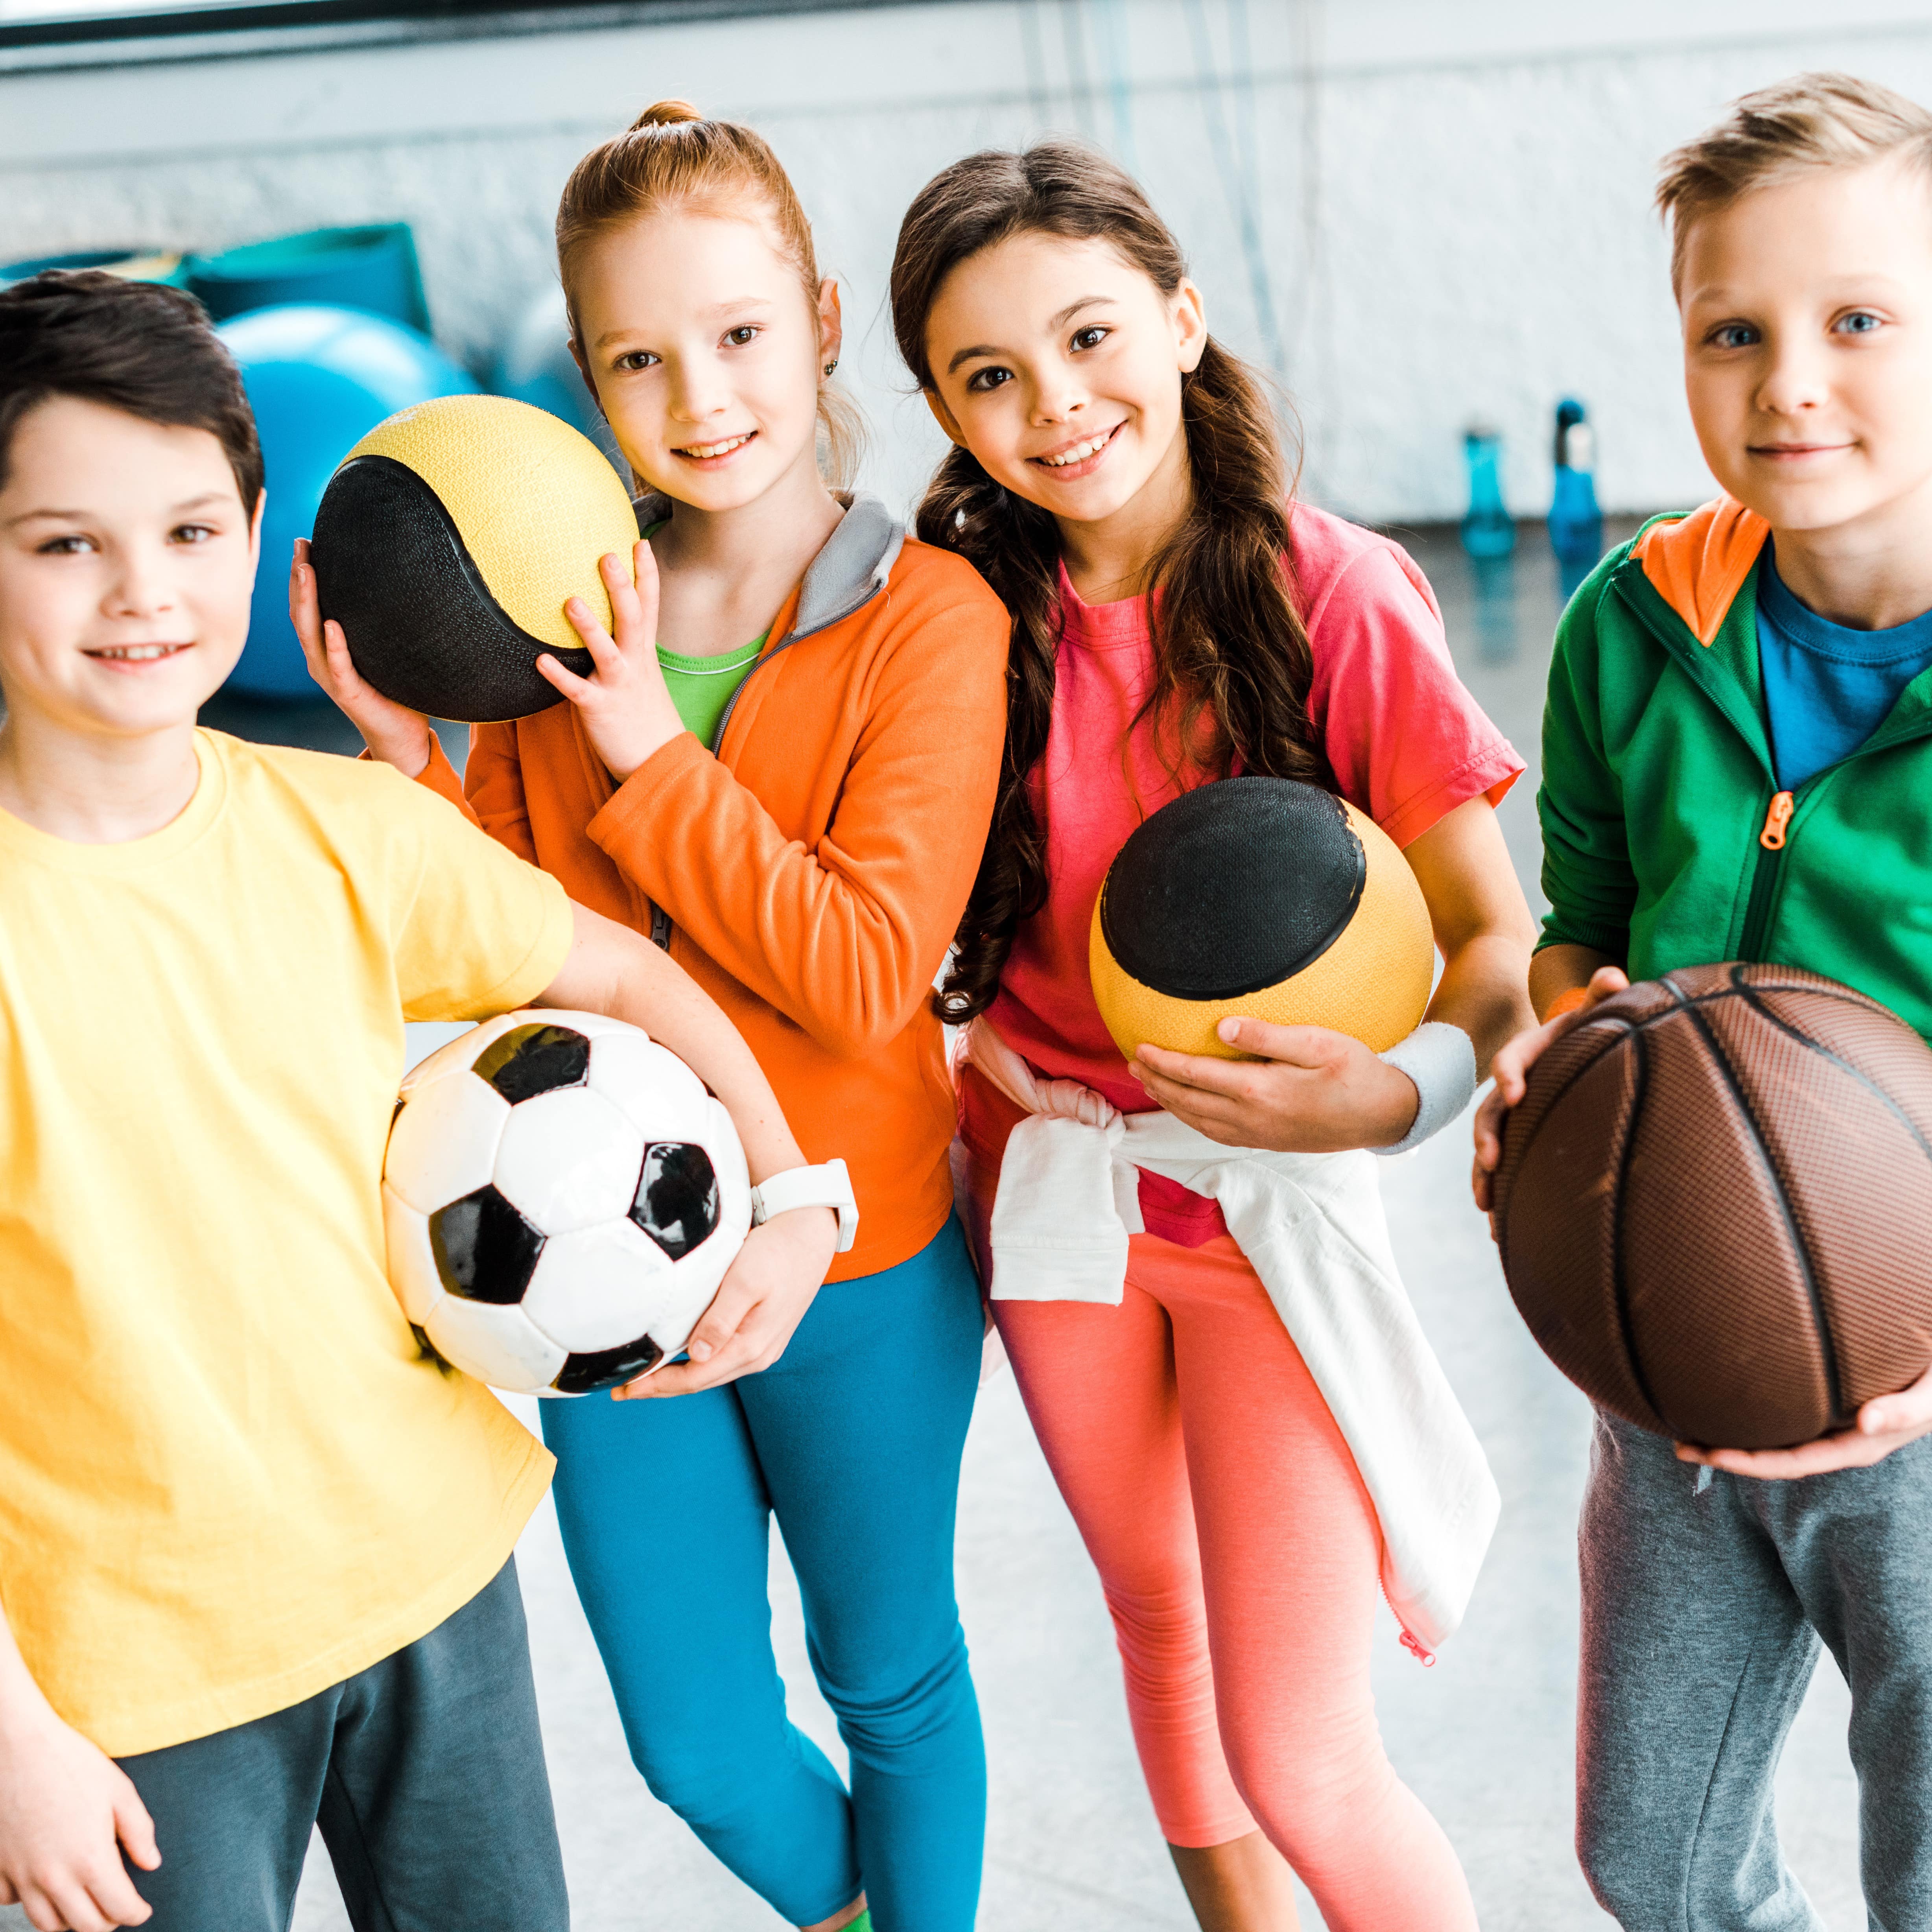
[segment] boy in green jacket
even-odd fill
[[[1544,728],[1544,883],[1551,906],[1530,984],[1544,1025],[1505,1047],[1477,1125],[1476,1198],[1486,1209],[1502,1112],[1522,1097],[1526,1069],[1579,1014],[1628,983],[1694,963],[1761,959],[1810,969],[1853,986],[1932,1034],[1932,114],[1887,90],[1840,75],[1808,75],[1738,100],[1718,126],[1667,158],[1658,201],[1671,227],[1690,410],[1705,457],[1726,494],[1686,517],[1658,519],[1600,566],[1568,608],[1556,638]],[[1578,1852],[1598,1900],[1627,1928],[1822,1932],[1821,1922],[1780,1856],[1772,1811],[1772,1774],[1820,1648],[1828,1643],[1853,1692],[1850,1749],[1861,1780],[1864,1888],[1875,1928],[1932,1924],[1932,1374],[1864,1408],[1851,1432],[1782,1452],[1674,1445],[1600,1412],[1582,1521]]]

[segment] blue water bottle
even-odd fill
[[[1554,491],[1548,526],[1551,544],[1558,561],[1563,596],[1567,601],[1600,557],[1603,549],[1603,520],[1594,489],[1594,435],[1582,404],[1573,398],[1560,402],[1556,414]]]
[[[1514,548],[1516,530],[1503,501],[1500,482],[1501,431],[1480,424],[1472,424],[1465,432],[1464,446],[1469,490],[1469,507],[1460,526],[1465,549],[1473,559],[1508,555]]]

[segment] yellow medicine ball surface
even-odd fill
[[[318,507],[311,548],[323,616],[340,624],[358,671],[385,696],[433,716],[476,722],[523,718],[562,700],[536,667],[547,652],[578,676],[589,676],[594,663],[564,613],[567,600],[578,596],[607,632],[614,627],[599,560],[614,553],[629,570],[638,530],[626,485],[593,443],[560,419],[526,404],[494,396],[465,395],[434,399],[394,415],[361,440],[334,472]]]
[[[1422,1019],[1432,989],[1435,956],[1429,914],[1420,888],[1400,850],[1371,820],[1346,801],[1289,781],[1236,778],[1190,793],[1151,816],[1117,857],[1096,902],[1090,933],[1090,974],[1100,1014],[1125,1058],[1144,1042],[1185,1053],[1246,1058],[1216,1036],[1217,1022],[1230,1016],[1334,1028],[1381,1052],[1407,1036]],[[1288,815],[1233,822],[1234,794],[1242,788],[1276,788],[1245,799],[1271,808],[1288,794]],[[1184,807],[1192,823],[1190,836],[1160,839],[1162,821]],[[1227,991],[1209,990],[1217,963],[1225,959]],[[1256,985],[1270,961],[1285,969]],[[1234,935],[1216,950],[1216,928]]]
[[[362,439],[344,462],[375,455],[401,464],[426,482],[447,511],[481,577],[508,617],[529,635],[559,650],[580,650],[582,643],[562,612],[568,598],[579,595],[608,631],[611,610],[598,566],[602,555],[614,552],[628,562],[639,532],[628,494],[609,462],[582,434],[548,412],[511,398],[470,394],[436,399],[398,412]]]

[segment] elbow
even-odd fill
[[[815,1016],[806,1022],[805,1029],[822,1048],[840,1060],[861,1060],[886,1046],[904,1030],[914,1016],[913,1012],[886,1014],[874,1009],[835,1016]]]
[[[930,994],[930,982],[923,981],[912,988],[860,988],[844,998],[815,1004],[799,1018],[803,1029],[825,1052],[841,1060],[861,1060],[886,1048],[914,1022]]]

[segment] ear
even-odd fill
[[[824,278],[819,285],[818,310],[820,331],[820,364],[836,364],[839,358],[842,344],[842,316],[839,292],[835,278]]]
[[[1171,303],[1171,315],[1175,332],[1179,368],[1183,374],[1190,373],[1198,366],[1209,338],[1203,298],[1199,288],[1190,280],[1183,279]]]
[[[962,430],[949,406],[934,389],[927,388],[921,392],[930,412],[940,428],[954,444],[963,448],[968,446]]]
[[[250,520],[249,547],[251,568],[259,562],[267,494],[265,487],[258,492],[257,500]]]

